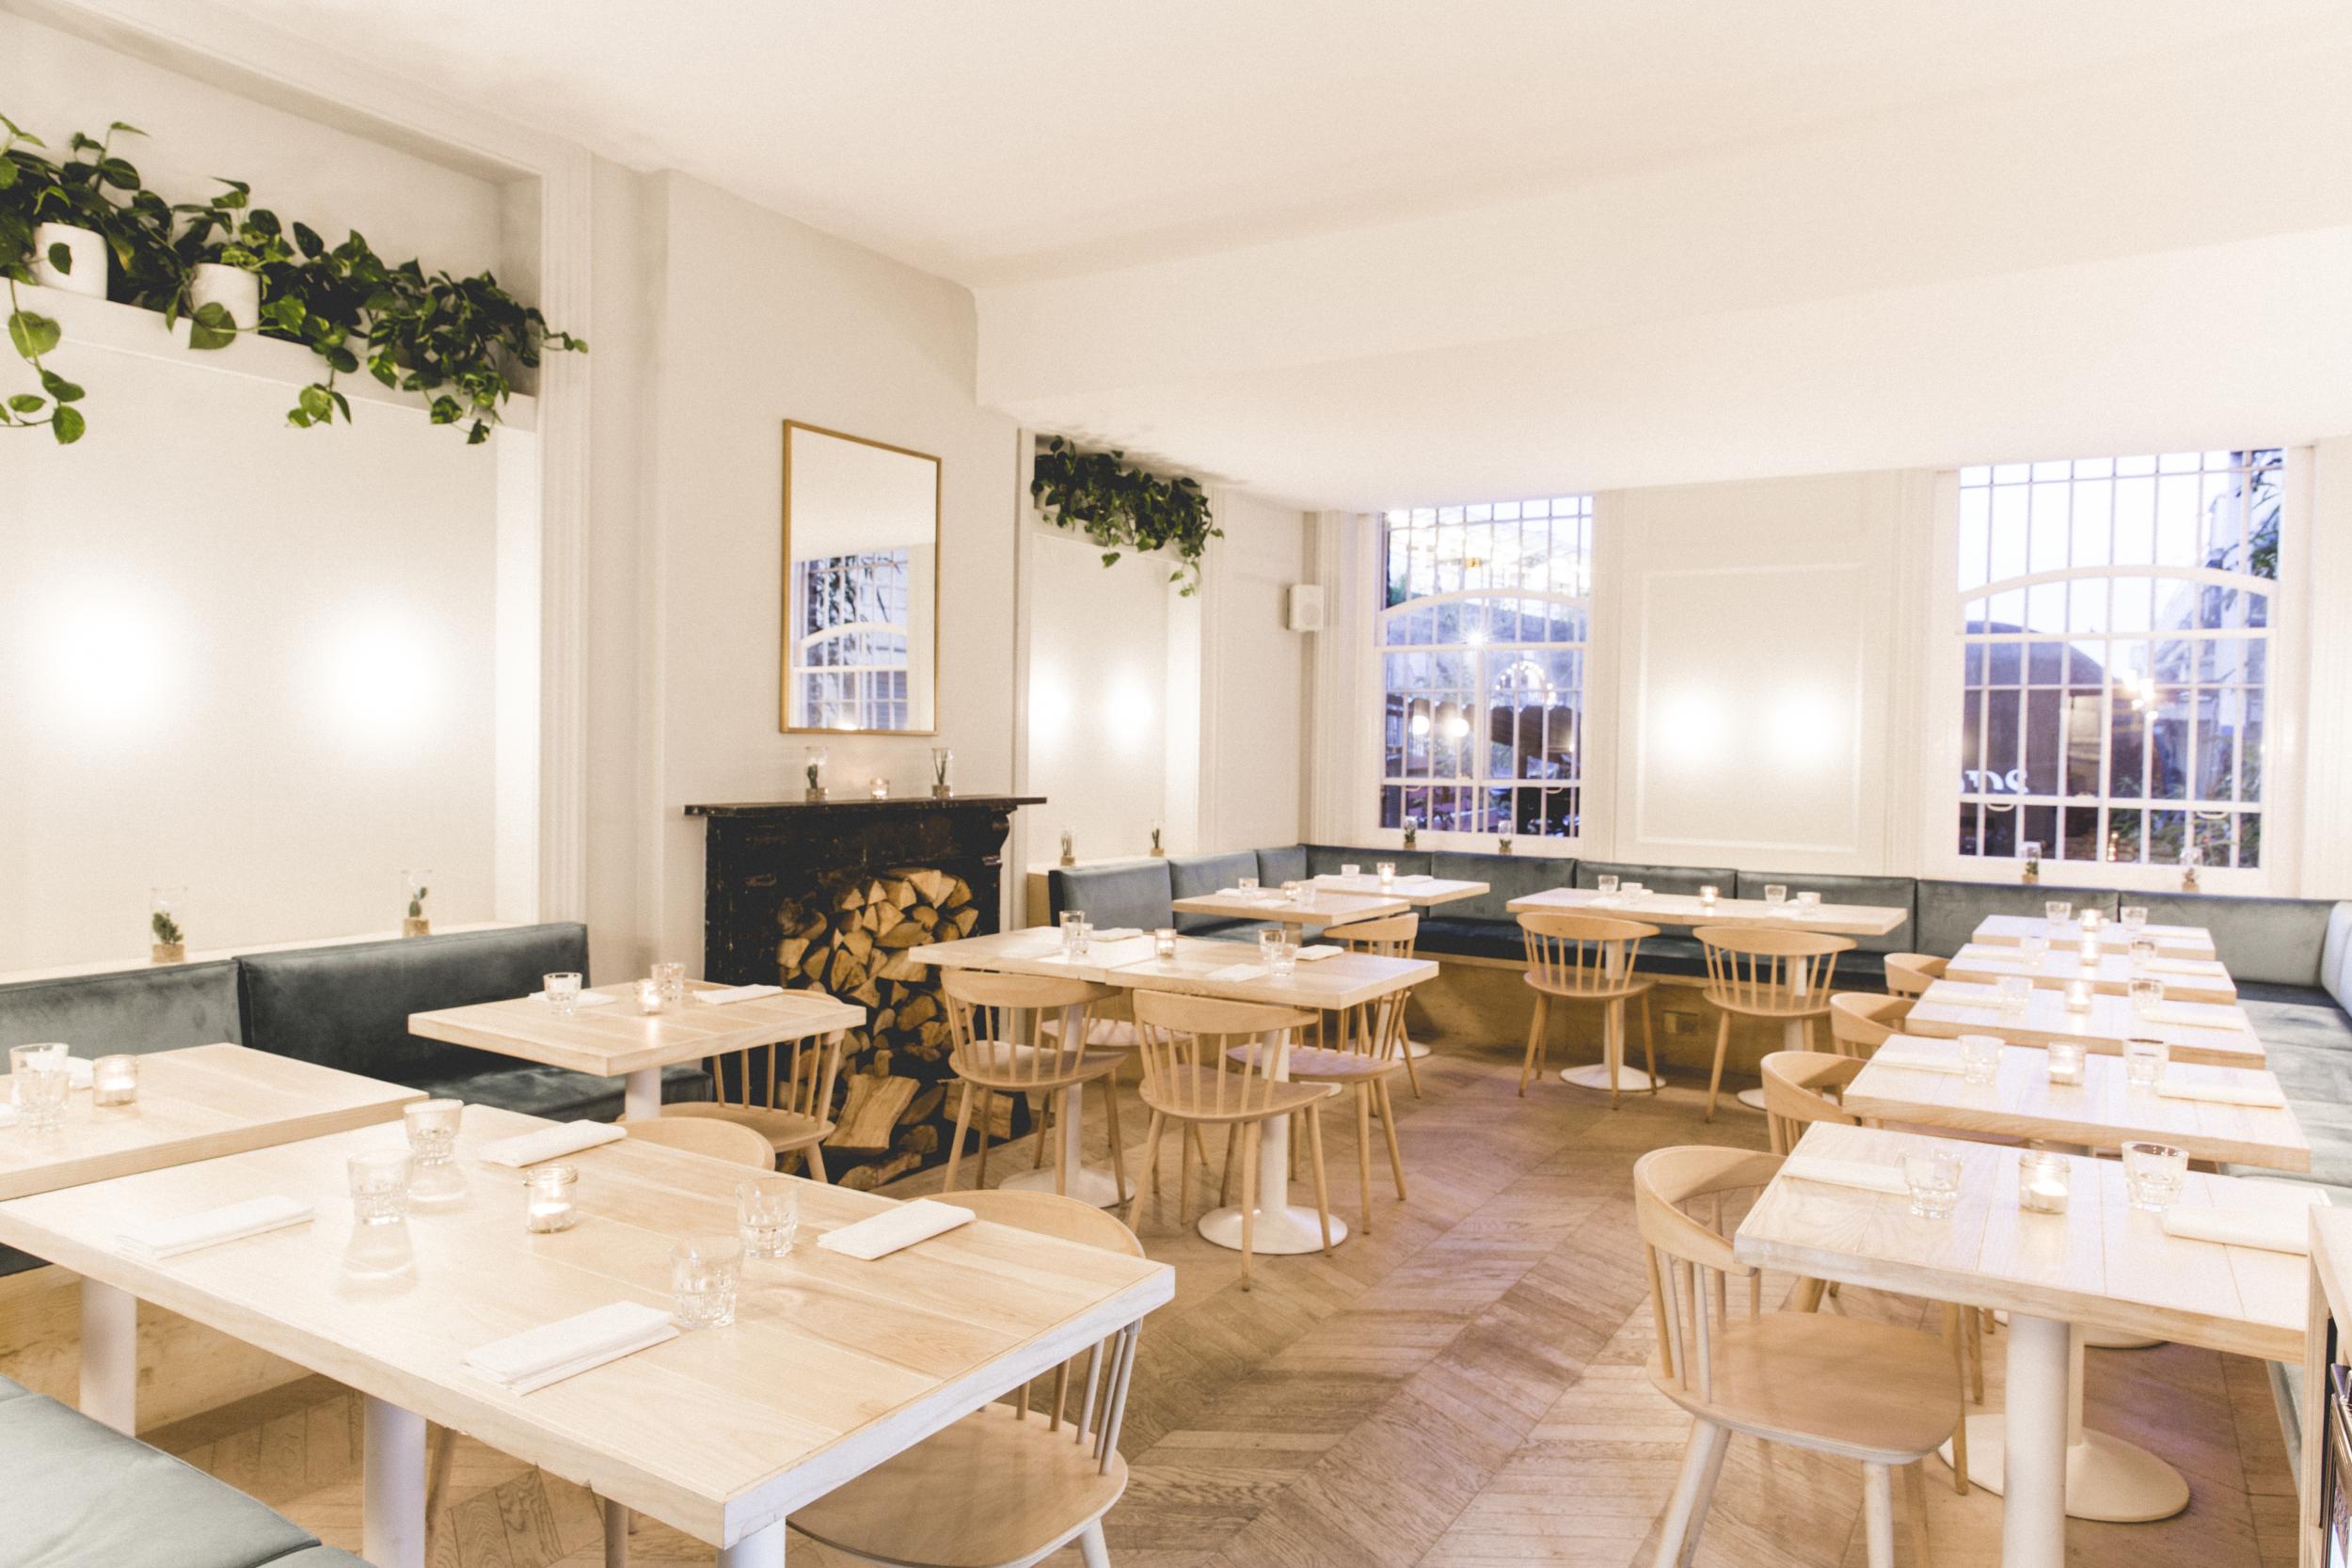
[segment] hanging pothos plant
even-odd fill
[[[1182,594],[1195,594],[1200,582],[1200,564],[1210,539],[1223,536],[1212,521],[1208,499],[1200,484],[1189,477],[1162,478],[1125,464],[1122,451],[1084,452],[1060,436],[1048,436],[1036,454],[1031,494],[1041,512],[1058,527],[1082,531],[1089,541],[1104,548],[1103,564],[1109,567],[1128,550],[1148,551],[1172,546],[1179,563],[1168,580],[1182,583]]]

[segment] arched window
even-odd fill
[[[2283,453],[2275,448],[1969,467],[1959,475],[1959,581],[1963,645],[1959,845],[1962,856],[2018,858],[2033,844],[2050,861],[2179,863],[2191,849],[2204,866],[2251,868],[2261,865],[2265,702],[2278,565]]]
[[[1410,819],[1430,831],[1575,838],[1580,827],[1584,675],[1591,591],[1592,508],[1589,495],[1504,503],[1385,514],[1385,596],[1377,626],[1385,696],[1379,824],[1393,829]]]

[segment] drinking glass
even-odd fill
[[[1767,905],[1775,908],[1786,904],[1788,896],[1788,888],[1783,884],[1767,884],[1764,889],[1764,900]]]
[[[2019,1158],[2018,1197],[2021,1208],[2036,1212],[2060,1214],[2065,1213],[2071,1191],[2071,1171],[2065,1156],[2054,1152],[2029,1149],[2021,1152]]]
[[[741,1242],[735,1237],[700,1237],[677,1243],[672,1251],[675,1320],[686,1329],[723,1327],[734,1323],[743,1248]]]
[[[2133,1208],[2161,1213],[2176,1200],[2185,1174],[2187,1152],[2176,1147],[2152,1142],[2134,1142],[2123,1145],[2122,1154],[2128,1198]]]
[[[1341,867],[1341,874],[1343,878],[1354,879],[1360,875],[1361,868],[1359,863],[1343,863]]]
[[[1295,903],[1298,902],[1306,890],[1306,885],[1303,881],[1294,880],[1286,880],[1280,884],[1281,896],[1285,902]]]
[[[1603,896],[1614,895],[1619,891],[1620,881],[1618,876],[1612,874],[1601,874],[1597,877],[1597,891]]]
[[[1278,978],[1289,978],[1295,972],[1298,958],[1299,943],[1286,928],[1279,933],[1270,954],[1270,963],[1274,976]]]
[[[2031,980],[2025,976],[2010,975],[2001,977],[1995,982],[1999,1011],[2005,1015],[2021,1016],[2029,1011],[2033,986]]]
[[[408,1212],[413,1160],[407,1148],[364,1151],[350,1156],[347,1161],[348,1181],[356,1217],[366,1226],[400,1222]]]
[[[2019,944],[2021,958],[2027,967],[2038,969],[2043,965],[2050,948],[2050,938],[2042,935],[2032,935],[2022,938]]]
[[[1958,1153],[1945,1147],[1928,1146],[1904,1153],[1901,1164],[1902,1175],[1909,1192],[1911,1212],[1919,1217],[1941,1220],[1948,1218],[1957,1210],[1963,1166]]]
[[[2147,923],[2148,910],[2143,906],[2123,906],[2120,911],[2120,923],[2128,931],[2137,932],[2144,928]]]
[[[1997,1037],[1979,1035],[1959,1036],[1958,1044],[1964,1083],[1984,1086],[1994,1083],[1997,1075],[2003,1043]]]
[[[556,1162],[531,1166],[524,1173],[527,1231],[533,1233],[554,1233],[568,1229],[576,1223],[578,1215],[574,1196],[579,1172],[575,1166]]]
[[[140,1073],[139,1059],[136,1055],[117,1053],[98,1057],[93,1066],[93,1103],[100,1106],[117,1106],[134,1104],[137,1100]]]
[[[2045,1049],[2048,1080],[2054,1085],[2079,1085],[2084,1082],[2085,1047],[2079,1040],[2051,1039]]]
[[[463,1101],[446,1098],[427,1100],[410,1104],[404,1110],[404,1121],[410,1150],[417,1165],[429,1166],[443,1164],[452,1158],[454,1141],[459,1130]]]
[[[681,962],[658,962],[651,965],[650,975],[660,985],[665,1000],[672,1005],[681,1004],[685,997],[685,965]]]
[[[1172,928],[1158,928],[1153,931],[1154,957],[1157,960],[1165,962],[1174,960],[1177,950],[1177,932]]]
[[[745,1256],[756,1259],[775,1259],[791,1252],[795,1242],[798,1223],[798,1186],[792,1179],[769,1177],[744,1180],[737,1186],[738,1232]]]
[[[1245,876],[1237,879],[1236,883],[1237,889],[1245,894],[1254,892],[1260,889],[1260,879],[1255,876]]]
[[[1821,904],[1821,895],[1818,891],[1806,890],[1796,894],[1796,902],[1800,915],[1808,917],[1817,913]]]
[[[556,973],[543,975],[544,993],[552,1011],[559,1017],[569,1017],[577,1010],[583,977],[578,973]]]
[[[2124,1040],[2122,1052],[2128,1085],[2137,1088],[2153,1088],[2159,1081],[2169,1059],[2169,1046],[2161,1039],[2137,1037]]]
[[[71,1089],[71,1081],[66,1064],[70,1053],[64,1044],[48,1043],[15,1047],[9,1051],[11,1101],[25,1131],[37,1132],[54,1130],[62,1122]]]
[[[2130,973],[2136,975],[2145,971],[2150,962],[2158,956],[2158,945],[2152,940],[2144,937],[2135,937],[2130,941],[2127,951]]]
[[[2045,918],[2052,927],[2062,926],[2073,919],[2074,910],[2070,900],[2053,899],[2045,901]]]
[[[2128,982],[2128,991],[2132,1009],[2137,1016],[2145,1017],[2162,1006],[2165,998],[2165,986],[2162,980],[2151,977],[2135,977]]]
[[[1065,957],[1073,958],[1083,957],[1087,949],[1091,927],[1084,911],[1064,911],[1060,917],[1060,927],[1062,948]]]

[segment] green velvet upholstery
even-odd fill
[[[1257,852],[1244,850],[1231,853],[1170,858],[1166,863],[1174,899],[1209,895],[1236,886],[1241,879],[1261,877]],[[1178,912],[1174,918],[1175,928],[1187,934],[1203,934],[1233,925],[1230,917]]]
[[[1969,942],[1980,922],[1991,914],[2040,916],[2049,899],[2067,899],[2078,910],[2094,906],[2112,918],[2119,908],[2118,895],[2112,891],[2015,882],[1992,883],[1921,879],[1917,884],[1916,917],[1918,946],[1912,950],[1949,958]]]
[[[485,1071],[415,1080],[412,1085],[434,1095],[557,1120],[616,1120],[623,1114],[625,1081],[505,1058],[493,1058],[506,1064]],[[666,1103],[708,1101],[714,1095],[708,1072],[698,1064],[683,1063],[662,1069],[662,1100]]]
[[[1737,897],[1761,899],[1766,884],[1786,885],[1792,899],[1804,891],[1819,892],[1824,903],[1899,909],[1907,912],[1905,922],[1886,936],[1853,936],[1857,953],[1915,952],[1916,924],[1913,914],[1918,882],[1913,878],[1752,872],[1742,870],[1737,877]],[[1847,958],[1841,957],[1839,972],[1842,977]]]
[[[1546,890],[1572,886],[1577,863],[1571,859],[1438,850],[1432,853],[1430,874],[1441,879],[1486,882],[1488,894],[1435,906],[1423,919],[1444,917],[1458,920],[1484,920],[1506,923],[1511,928],[1502,934],[1517,945],[1516,918],[1506,910],[1509,901]]]
[[[83,1056],[150,1052],[243,1039],[235,962],[226,959],[187,964],[165,965],[0,986],[0,1048],[35,1042],[65,1041]]]
[[[1406,850],[1392,847],[1309,845],[1306,848],[1308,876],[1342,875],[1343,865],[1351,863],[1359,865],[1363,875],[1372,875],[1376,863],[1392,863],[1400,876],[1430,874],[1432,855],[1428,850]]]
[[[1302,845],[1289,845],[1261,848],[1255,851],[1258,867],[1257,873],[1263,885],[1279,886],[1287,881],[1305,881],[1310,876],[1306,847]]]
[[[1586,861],[1580,861],[1576,866],[1574,886],[1585,889],[1597,888],[1599,875],[1615,875],[1623,881],[1636,881],[1654,892],[1695,895],[1703,886],[1712,885],[1727,895],[1735,886],[1738,875],[1736,869],[1724,867],[1694,867]]]
[[[1415,951],[1420,958],[1470,957],[1518,961],[1524,958],[1524,942],[1515,919],[1501,920],[1461,917],[1445,912],[1452,906],[1439,906],[1435,912],[1424,912],[1419,929]]]
[[[2213,934],[2217,955],[2236,981],[2311,987],[2320,985],[2331,906],[2313,900],[2204,895],[2133,895],[2126,901],[2148,908],[2151,924],[2202,926]]]
[[[1062,912],[1084,911],[1095,927],[1131,927],[1149,931],[1171,925],[1169,863],[1159,859],[1131,863],[1098,867],[1054,868],[1048,873],[1049,910],[1057,925]]]
[[[2342,1008],[2352,1009],[2352,902],[2338,902],[2331,909],[2323,943],[2322,986]]]

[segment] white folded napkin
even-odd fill
[[[1261,887],[1256,889],[1224,888],[1217,890],[1216,896],[1242,899],[1254,902],[1279,901],[1281,896],[1279,889],[1268,889]]]
[[[596,991],[583,990],[577,997],[576,1006],[583,1007],[612,1005],[616,999],[611,995]],[[548,999],[545,990],[530,993],[529,1000],[544,1002]]]
[[[1820,1156],[1791,1156],[1783,1162],[1781,1176],[1898,1196],[1908,1196],[1908,1188],[1899,1169],[1892,1165]]]
[[[689,993],[693,1000],[708,1005],[723,1006],[744,1001],[755,1000],[785,994],[781,986],[762,984],[748,984],[730,987],[715,987],[697,990]]]
[[[2239,1016],[2222,1011],[2205,1012],[2193,1011],[2184,1008],[2160,1006],[2144,1011],[2140,1016],[2151,1022],[2223,1031],[2245,1032],[2248,1026]]]
[[[2226,966],[2218,961],[2180,958],[2156,958],[2144,960],[2142,967],[2153,973],[2165,973],[2189,975],[2209,976],[2226,974]]]
[[[1901,1069],[1962,1075],[1965,1069],[1956,1052],[1939,1053],[1925,1048],[1887,1046],[1880,1048],[1869,1060],[1874,1064]]]
[[[2175,1204],[2163,1213],[2163,1227],[2169,1236],[2292,1254],[2309,1254],[2309,1211],[2299,1208],[2289,1211],[2236,1209]]]
[[[1143,934],[1139,928],[1130,927],[1095,928],[1090,934],[1090,940],[1097,942],[1117,942],[1134,939]]]
[[[489,1143],[479,1149],[476,1157],[494,1164],[518,1169],[627,1137],[627,1130],[619,1125],[582,1120],[562,1123]]]
[[[956,1205],[917,1198],[822,1235],[818,1240],[818,1247],[864,1260],[873,1260],[961,1226],[976,1217],[973,1212]]]
[[[2278,1085],[2255,1080],[2233,1083],[2204,1083],[2177,1079],[2168,1072],[2158,1081],[2158,1094],[2163,1097],[2240,1106],[2283,1108],[2288,1102]]]
[[[547,1323],[468,1352],[462,1362],[468,1369],[516,1393],[527,1393],[678,1336],[668,1313],[657,1307],[634,1302],[616,1302],[555,1322]]]
[[[118,1246],[122,1252],[154,1261],[190,1251],[307,1222],[313,1217],[313,1207],[288,1196],[273,1195],[168,1218],[138,1222],[118,1234]]]
[[[1299,961],[1310,962],[1340,955],[1345,951],[1344,947],[1335,944],[1323,943],[1301,946],[1296,956]]]

